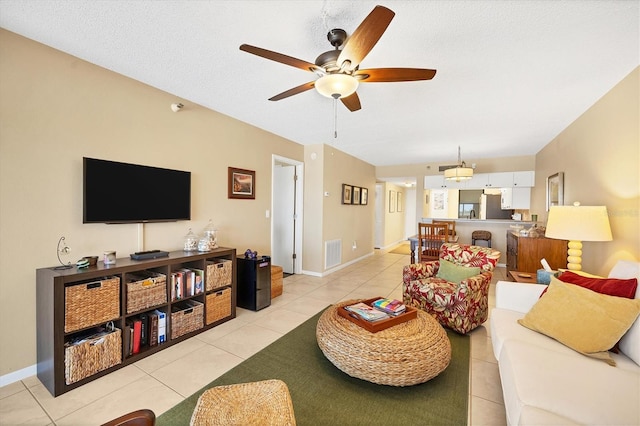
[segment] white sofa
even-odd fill
[[[503,391],[507,422],[511,425],[640,425],[640,316],[620,341],[620,354],[611,354],[617,365],[611,366],[602,361],[582,355],[553,339],[524,327],[517,322],[536,303],[546,285],[528,284],[500,281],[496,288],[496,307],[491,311],[490,320],[491,336],[494,354],[498,362]],[[640,278],[640,262],[619,261],[609,274],[611,278]],[[640,298],[640,284],[635,295],[636,299]]]

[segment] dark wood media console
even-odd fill
[[[82,269],[73,268],[64,270],[52,268],[36,269],[37,311],[37,376],[54,397],[60,395],[229,320],[236,317],[236,249],[220,248],[211,251],[201,253],[171,252],[168,257],[138,261],[127,258],[118,258],[115,265],[105,265],[101,261],[95,266]],[[115,364],[98,371],[88,373],[87,377],[70,379],[70,369],[76,368],[69,362],[66,344],[90,333],[98,327],[108,327],[117,329],[118,339],[110,339],[110,355],[119,360]],[[132,320],[148,314],[153,316],[158,310],[166,315],[166,338],[164,342],[141,347],[138,353],[129,355],[124,332]],[[130,283],[143,272],[165,277],[166,281],[156,285],[164,286],[165,298],[160,288],[155,287],[151,305],[132,313],[133,292],[127,290]],[[172,300],[171,274],[184,268],[203,271],[201,285],[202,293],[184,296],[179,300]],[[74,351],[75,364],[85,368],[82,357],[84,352]],[[181,316],[193,315],[197,311],[197,321],[193,321],[191,316],[185,328]],[[98,298],[71,297],[77,290]],[[146,280],[142,285],[151,290],[153,283]],[[216,282],[222,270],[225,282]],[[105,359],[101,354],[95,354],[96,360]],[[159,294],[163,298],[159,303],[154,302]],[[104,309],[104,305],[111,305],[110,309]],[[107,312],[101,316],[95,313]]]

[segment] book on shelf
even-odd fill
[[[200,269],[195,269],[195,268],[191,270],[195,273],[195,281],[194,290],[195,294],[199,294],[204,292],[204,270]]]
[[[389,314],[393,315],[397,315],[401,314],[406,311],[406,306],[400,301],[396,299],[381,298],[373,302],[372,305],[375,308],[383,311]]]
[[[183,293],[183,297],[193,296],[195,293],[194,288],[195,272],[187,268],[181,270],[184,276],[184,283],[183,287],[184,291]]]
[[[157,340],[158,344],[164,343],[166,340],[166,315],[164,312],[159,310],[155,310],[153,314],[156,314],[158,318],[158,328],[157,335],[158,333]]]
[[[123,344],[126,356],[130,356],[132,353],[132,346],[131,348],[133,330],[131,322],[127,320],[124,327],[123,332]]]
[[[180,271],[176,271],[171,274],[172,292],[172,300],[179,300],[185,297],[184,290],[184,273]]]
[[[369,321],[377,321],[389,318],[389,315],[383,311],[375,308],[362,302],[357,303],[352,305],[344,306],[345,309],[357,315],[363,319]]]
[[[158,343],[158,316],[156,312],[151,312],[148,314],[149,318],[149,346],[156,346]]]
[[[140,352],[141,335],[142,329],[142,321],[136,317],[133,321],[133,335],[132,350],[132,354],[136,354]]]
[[[140,342],[141,347],[147,346],[148,344],[149,326],[149,318],[147,314],[143,313],[139,315],[139,318],[142,323],[141,327]]]

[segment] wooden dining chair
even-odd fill
[[[456,225],[456,221],[454,220],[433,220],[432,223],[437,224],[446,224],[448,227],[448,242],[457,242]]]
[[[423,262],[435,260],[438,260],[440,255],[440,251],[442,244],[449,241],[449,228],[447,224],[439,223],[418,223],[418,261]]]

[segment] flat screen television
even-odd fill
[[[83,223],[135,223],[191,220],[191,172],[83,157]]]

